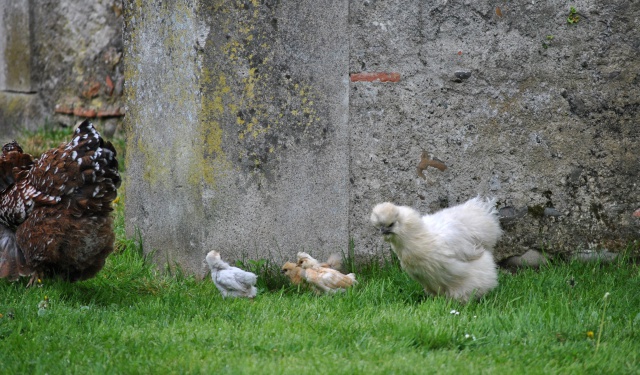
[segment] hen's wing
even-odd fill
[[[433,235],[435,239],[435,251],[447,256],[461,261],[468,262],[479,259],[487,249],[488,245],[493,245],[497,239],[492,242],[492,238],[500,234],[499,224],[489,213],[481,210],[467,203],[442,210],[430,215],[426,215],[422,217],[423,224]]]
[[[340,270],[342,266],[342,259],[341,255],[337,253],[332,253],[325,262],[319,264],[320,267],[331,268],[335,270]]]
[[[257,279],[255,274],[238,269],[239,268],[232,267],[232,269],[219,271],[217,274],[216,280],[218,284],[228,291],[239,291],[245,293],[249,292],[251,288],[255,283]]]
[[[338,289],[345,289],[351,286],[355,283],[355,278],[351,275],[345,275],[335,270],[327,268],[318,268],[312,268],[306,269],[303,275],[307,281],[313,284],[326,292]]]
[[[121,183],[116,156],[116,152],[112,144],[103,140],[90,122],[85,121],[77,129],[71,141],[56,148],[43,153],[31,169],[28,177],[29,183],[34,189],[46,196],[58,197],[71,209],[79,212],[108,212],[112,210],[110,203],[116,198],[117,190]]]
[[[238,281],[244,284],[251,286],[255,285],[257,281],[257,277],[254,273],[242,270],[242,269],[235,267],[231,267],[231,270],[233,270],[236,278]]]

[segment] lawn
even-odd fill
[[[93,279],[73,284],[48,279],[34,288],[25,289],[26,281],[11,283],[0,279],[0,374],[164,374],[185,373],[238,374],[247,373],[270,374],[411,374],[446,373],[529,374],[638,373],[640,366],[640,267],[626,256],[611,263],[554,263],[540,270],[524,270],[515,274],[500,272],[500,286],[480,301],[464,305],[441,298],[425,298],[418,284],[403,274],[388,247],[381,249],[377,261],[353,265],[360,283],[342,295],[321,296],[289,286],[272,263],[246,262],[248,266],[260,267],[259,295],[253,300],[223,299],[209,278],[201,282],[188,275],[163,272],[145,260],[140,243],[124,235],[123,199],[116,204],[117,252],[110,256],[104,269]]]
[[[463,305],[440,298],[425,298],[418,284],[409,279],[399,268],[388,249],[381,256],[387,261],[358,267],[359,285],[346,293],[321,297],[292,287],[263,266],[263,272],[270,286],[263,279],[255,301],[223,299],[209,279],[200,282],[190,276],[160,272],[144,260],[139,243],[123,237],[121,206],[118,210],[119,252],[109,257],[106,267],[96,278],[75,284],[45,280],[41,286],[25,289],[25,282],[0,282],[0,374],[121,373],[271,373],[275,374],[334,373],[400,374],[425,373],[636,373],[640,367],[640,278],[638,266],[624,258],[610,264],[560,263],[538,271],[526,270],[514,275],[502,272],[499,287],[480,302]]]

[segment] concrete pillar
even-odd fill
[[[140,230],[146,251],[154,251],[159,262],[179,263],[188,270],[199,272],[205,253],[216,248],[226,259],[267,258],[278,261],[294,258],[297,251],[306,250],[321,254],[345,250],[348,245],[348,84],[347,1],[309,1],[270,1],[142,3],[125,2],[125,67],[128,135],[126,192],[127,200],[127,228],[129,235]]]
[[[0,23],[0,90],[18,93],[29,93],[33,91],[31,79],[31,32],[30,25],[29,0],[12,0],[10,1],[0,1],[0,16],[2,20]]]

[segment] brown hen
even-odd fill
[[[103,267],[107,256],[113,251],[114,238],[111,202],[116,198],[121,181],[115,149],[111,143],[103,140],[90,122],[84,121],[77,129],[72,140],[44,153],[35,161],[14,141],[4,146],[0,158],[0,277],[15,280],[22,276],[31,276],[28,286],[40,277],[59,277],[72,282],[91,278]]]

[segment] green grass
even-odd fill
[[[558,263],[540,271],[526,270],[516,274],[500,273],[500,286],[480,302],[464,305],[441,298],[425,298],[418,285],[401,271],[389,253],[380,255],[388,260],[381,267],[374,263],[358,268],[359,286],[336,296],[319,296],[282,284],[275,287],[261,283],[259,296],[253,301],[222,299],[211,280],[198,281],[189,276],[161,274],[145,260],[138,242],[126,238],[119,251],[110,257],[104,270],[94,279],[74,284],[46,280],[41,287],[25,289],[25,282],[11,283],[0,280],[0,353],[1,373],[91,374],[182,373],[289,373],[373,373],[385,374],[442,373],[636,373],[640,365],[640,279],[638,267],[625,259],[609,264]],[[49,307],[39,308],[46,295]],[[605,311],[603,295],[610,293]],[[116,220],[122,224],[121,208]],[[602,334],[597,352],[596,339]]]
[[[465,373],[506,374],[626,374],[637,373],[640,366],[640,273],[637,264],[623,257],[610,264],[557,263],[543,269],[500,274],[500,286],[480,301],[464,305],[441,298],[425,298],[418,284],[407,277],[387,248],[375,261],[360,265],[353,253],[346,263],[361,282],[347,293],[322,297],[287,285],[272,262],[246,259],[243,263],[260,271],[259,293],[254,301],[222,299],[210,279],[200,281],[180,273],[163,274],[145,260],[140,243],[124,235],[123,199],[115,205],[117,252],[108,258],[105,268],[93,279],[74,284],[48,279],[41,286],[25,289],[26,281],[12,283],[0,279],[0,374],[173,374],[178,373],[243,374],[326,374],[458,374]],[[610,293],[605,306],[604,293]]]

